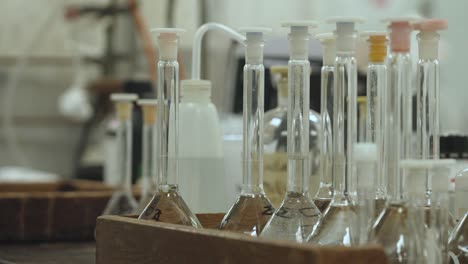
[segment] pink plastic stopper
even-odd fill
[[[434,32],[447,29],[448,25],[448,24],[447,20],[441,19],[428,19],[417,22],[413,25],[415,30],[429,32]]]
[[[395,52],[408,52],[410,49],[410,40],[412,28],[412,26],[409,21],[391,21],[388,27],[390,31],[390,46],[392,51]]]

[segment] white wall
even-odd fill
[[[468,134],[468,116],[466,109],[468,94],[468,85],[466,73],[468,58],[468,36],[466,28],[468,24],[468,18],[467,14],[468,6],[468,1],[462,1],[452,0],[450,1],[433,1],[435,5],[434,11],[434,16],[448,19],[449,26],[447,31],[441,33],[441,47],[439,52],[440,56],[441,68],[441,126],[442,133],[455,132]]]

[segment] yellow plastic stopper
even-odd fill
[[[372,62],[382,62],[385,60],[387,53],[387,40],[386,35],[381,34],[383,35],[370,35],[368,39],[369,45],[369,61]]]
[[[133,104],[132,102],[126,102],[118,101],[120,102],[115,102],[116,110],[118,119],[121,120],[129,120],[131,116],[132,112]]]
[[[150,125],[155,124],[156,121],[156,117],[157,105],[153,105],[147,104],[149,105],[142,105],[143,116],[144,124],[146,124]]]

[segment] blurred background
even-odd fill
[[[440,60],[441,64],[441,133],[468,134],[468,116],[464,111],[465,101],[468,96],[463,65],[468,59],[466,49],[468,38],[464,28],[468,23],[468,18],[464,13],[468,8],[468,1],[460,0],[441,1],[433,0],[300,0],[293,1],[251,0],[92,0],[80,1],[50,0],[46,1],[2,0],[0,6],[0,119],[0,167],[21,166],[55,174],[65,178],[102,178],[102,169],[105,162],[106,140],[110,137],[108,96],[110,92],[137,91],[140,95],[151,94],[151,55],[147,48],[148,38],[142,31],[155,27],[179,27],[187,29],[180,42],[180,58],[185,78],[190,78],[192,43],[195,30],[202,24],[208,22],[219,22],[236,29],[243,26],[266,26],[274,28],[265,45],[265,64],[267,68],[273,65],[286,65],[288,58],[286,31],[280,27],[281,21],[295,19],[322,20],[330,16],[362,16],[368,21],[359,26],[359,30],[386,30],[380,20],[386,17],[413,15],[448,19],[449,29],[441,34]],[[241,113],[242,88],[243,47],[217,32],[208,34],[203,45],[202,66],[202,78],[213,81],[212,99],[223,119]],[[319,103],[321,52],[319,42],[311,39],[310,59],[313,70],[311,78],[311,108],[319,111]],[[269,76],[266,76],[265,110],[276,107],[276,96]],[[358,58],[361,70],[360,77],[365,78],[365,43],[360,44]],[[241,127],[224,125],[225,136],[231,130],[241,131]],[[415,63],[417,58],[417,44],[413,36],[412,50]],[[325,26],[317,28],[317,32],[328,32],[331,28]]]

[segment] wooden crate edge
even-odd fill
[[[319,247],[311,245],[299,244],[283,241],[276,241],[260,238],[253,238],[240,234],[229,232],[206,229],[196,229],[189,227],[165,223],[161,223],[116,216],[102,216],[97,219],[96,237],[97,241],[96,264],[117,263],[163,263],[167,264],[188,262],[195,263],[233,263],[254,263],[277,264],[289,263],[293,264],[306,263],[326,264],[343,263],[388,263],[382,248],[375,246],[371,246],[351,248],[337,247]],[[111,243],[106,243],[110,238],[115,238]],[[165,256],[161,252],[166,252],[169,256]],[[140,238],[142,242],[138,242]],[[126,254],[116,253],[121,252]]]

